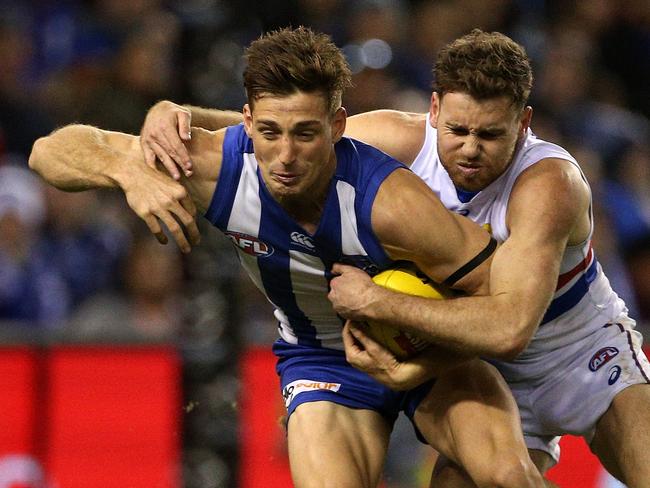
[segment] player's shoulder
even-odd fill
[[[417,155],[424,142],[426,134],[427,113],[414,113],[387,109],[363,113],[352,116],[347,119],[346,132],[347,136],[363,141],[380,149],[405,164],[410,165]]]
[[[386,109],[382,109],[353,115],[347,119],[346,134],[362,140],[366,130],[384,130],[394,134],[394,136],[408,135],[423,134],[428,117],[428,113],[417,113]]]
[[[409,112],[391,109],[380,109],[357,114],[349,117],[347,121],[353,121],[356,123],[367,123],[376,122],[392,124],[425,124],[427,117],[427,113],[421,113]]]
[[[192,137],[188,147],[193,162],[208,160],[214,161],[216,157],[220,160],[223,152],[223,148],[226,135],[226,128],[215,131],[208,130],[202,128],[192,127]]]
[[[513,187],[513,192],[523,188],[540,189],[546,189],[547,192],[554,193],[563,190],[581,192],[588,190],[586,179],[578,165],[574,162],[564,158],[554,157],[546,157],[527,167],[518,176]]]
[[[192,177],[187,180],[186,185],[193,188],[200,202],[205,203],[203,200],[211,198],[212,187],[216,182],[220,173],[223,160],[224,148],[224,142],[226,135],[226,129],[222,129],[215,131],[208,130],[203,128],[193,127],[191,140],[188,145],[189,154],[192,161],[193,171]]]
[[[545,158],[525,169],[518,177],[513,186],[508,205],[507,220],[511,233],[522,225],[528,230],[531,224],[541,229],[545,221],[550,229],[567,230],[576,227],[576,223],[580,222],[583,227],[588,227],[588,211],[591,200],[591,193],[587,182],[578,166],[574,163],[568,160],[560,158]],[[589,230],[581,229],[576,230],[583,236]]]

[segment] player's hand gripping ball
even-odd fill
[[[373,277],[374,283],[394,291],[416,296],[435,299],[445,299],[441,286],[437,287],[428,277],[416,269],[407,267],[397,267],[381,272]],[[365,330],[369,336],[392,352],[397,358],[403,360],[425,349],[430,344],[423,339],[408,333],[400,331],[388,325],[369,321]]]

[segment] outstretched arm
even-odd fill
[[[160,220],[168,228],[182,251],[188,252],[193,244],[199,243],[199,234],[194,219],[196,212],[195,203],[202,205],[204,199],[200,182],[210,178],[203,178],[187,188],[163,173],[148,167],[143,161],[137,137],[121,133],[106,131],[86,125],[69,125],[35,141],[28,164],[49,183],[58,188],[67,191],[79,191],[97,188],[118,188],[124,191],[128,203],[135,213],[145,221],[151,231],[161,243],[166,243],[167,239],[160,225]],[[201,148],[209,147],[206,142],[196,141],[197,155],[202,167],[206,158]],[[218,146],[212,133],[211,146]],[[208,155],[216,161],[219,153]],[[206,137],[203,133],[199,140],[205,141]]]

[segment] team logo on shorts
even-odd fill
[[[610,386],[614,384],[619,378],[622,370],[620,366],[616,365],[612,367],[611,367],[609,371],[609,374],[608,383]]]
[[[282,393],[285,403],[285,407],[288,408],[293,399],[299,394],[308,391],[323,390],[337,392],[340,388],[341,384],[337,383],[323,382],[312,380],[303,379],[301,380],[296,380],[286,385],[283,389]]]
[[[599,349],[594,355],[593,355],[589,362],[589,368],[592,372],[596,371],[615,357],[619,354],[619,350],[617,348],[610,346]]]

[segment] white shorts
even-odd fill
[[[617,394],[627,387],[635,384],[650,383],[650,364],[641,348],[643,340],[641,334],[634,330],[634,321],[624,316],[620,322],[606,325],[580,341],[520,362],[516,361],[507,363],[492,362],[502,373],[509,385],[518,404],[527,448],[545,451],[557,462],[560,454],[559,441],[562,434],[570,434],[584,437],[587,442],[592,442],[597,421],[606,411]],[[535,376],[525,374],[535,370]]]

